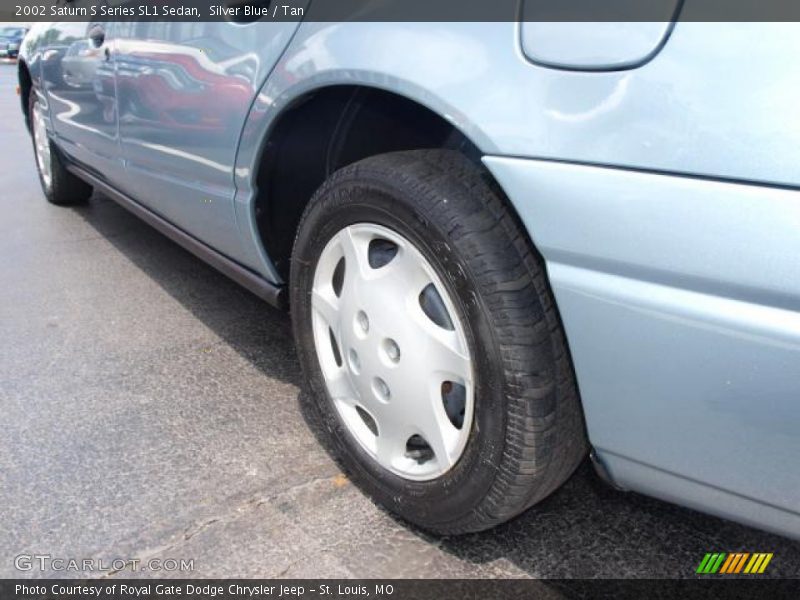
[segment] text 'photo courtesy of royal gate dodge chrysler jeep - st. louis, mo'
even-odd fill
[[[433,533],[452,534],[484,530],[518,515],[559,488],[588,454],[608,483],[796,538],[800,536],[800,130],[800,72],[786,61],[800,55],[800,25],[786,23],[552,22],[292,22],[63,22],[35,24],[23,42],[18,65],[22,110],[31,134],[44,196],[56,206],[85,202],[96,188],[271,304],[288,308],[308,392],[302,396],[330,451],[363,491],[405,520]]]

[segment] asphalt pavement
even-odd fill
[[[98,561],[168,559],[193,561],[193,572],[151,571],[144,576],[247,577],[690,577],[706,551],[773,552],[769,575],[800,577],[800,543],[642,496],[610,490],[586,463],[559,492],[512,522],[485,533],[446,539],[428,536],[391,517],[352,485],[323,451],[297,405],[303,380],[294,353],[288,316],[268,306],[99,194],[81,208],[60,208],[46,204],[36,176],[32,151],[14,93],[16,67],[0,64],[0,476],[0,578],[92,575],[37,568],[18,571],[14,557],[36,554]]]

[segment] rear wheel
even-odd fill
[[[441,533],[458,533],[485,529],[510,518],[551,493],[572,473],[587,449],[579,403],[562,332],[540,261],[516,221],[473,163],[450,151],[418,151],[382,155],[357,163],[333,175],[314,196],[302,219],[292,259],[291,299],[297,350],[310,387],[306,399],[330,448],[357,483],[388,508],[421,527]]]
[[[57,205],[71,205],[85,202],[92,195],[92,187],[81,180],[67,170],[58,150],[49,138],[47,131],[44,113],[36,91],[32,90],[30,94],[29,109],[33,145],[39,177],[44,194],[48,201]]]

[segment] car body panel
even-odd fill
[[[50,108],[49,113],[54,136],[64,152],[102,174],[111,182],[119,185],[123,171],[118,138],[116,111],[114,101],[114,71],[106,51],[110,49],[108,41],[98,48],[90,47],[89,32],[95,24],[90,22],[62,22],[52,24],[47,28],[34,28],[28,36],[40,59],[41,88],[46,91]],[[113,22],[102,24],[110,38],[114,26]]]
[[[774,59],[800,53],[800,39],[791,23],[679,23],[665,48],[649,63],[632,71],[590,73],[562,71],[530,65],[515,48],[518,28],[513,23],[401,24],[353,24],[305,24],[281,62],[287,68],[278,70],[268,89],[328,84],[352,81],[388,88],[418,100],[449,116],[485,153],[558,159],[785,184],[800,184],[800,131],[788,117],[800,100],[800,75]]]
[[[184,22],[145,23],[137,22],[118,24],[114,55],[116,67],[120,138],[126,169],[122,190],[140,198],[143,203],[178,226],[237,261],[256,267],[243,248],[233,209],[235,190],[233,171],[239,137],[254,98],[298,26],[297,22],[257,22],[244,25],[227,21],[202,23]]]
[[[49,96],[53,134],[64,152],[126,194],[135,197],[144,205],[228,257],[258,271],[260,266],[243,247],[233,209],[235,190],[233,171],[238,139],[254,98],[298,26],[298,22],[259,22],[244,24],[224,22],[101,23],[107,34],[101,47],[93,48],[88,34],[94,23],[57,23],[38,27],[26,51],[25,62],[41,62],[39,83]]]
[[[674,475],[628,458],[619,456],[607,452],[597,451],[598,458],[609,472],[613,472],[615,484],[637,490],[642,493],[724,518],[793,538],[800,538],[800,525],[797,513],[784,510],[761,501],[757,501],[715,488],[705,483]]]

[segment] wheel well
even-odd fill
[[[29,131],[31,126],[30,122],[29,107],[29,100],[32,89],[32,79],[28,68],[24,61],[19,60],[18,65],[18,81],[20,88],[20,99],[23,112],[25,116],[26,125]]]
[[[265,146],[256,182],[258,193],[255,203],[255,211],[260,237],[280,276],[287,280],[292,247],[301,216],[313,194],[330,174],[343,167],[370,156],[395,151],[431,148],[448,148],[460,151],[479,164],[481,153],[456,127],[433,111],[409,99],[383,90],[359,86],[334,86],[313,92],[301,98],[278,119]]]

